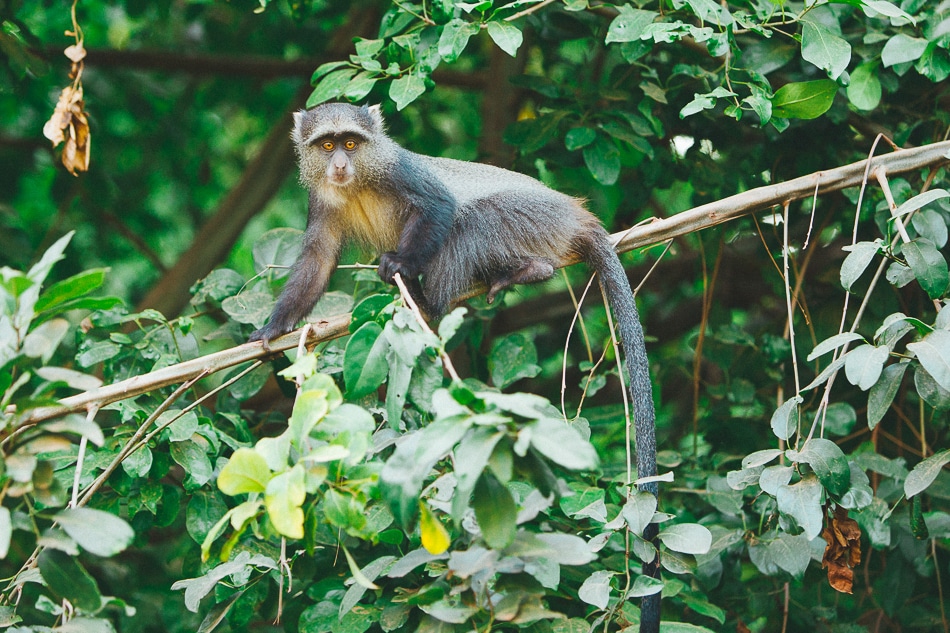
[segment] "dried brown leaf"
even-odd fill
[[[822,567],[828,569],[828,577],[830,585],[836,590],[840,592],[851,594],[853,589],[853,568],[859,564],[861,560],[860,528],[855,520],[850,518],[845,508],[837,507],[834,515],[824,528],[821,535],[827,543],[822,562]]]

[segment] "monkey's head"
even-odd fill
[[[301,181],[308,188],[319,187],[328,198],[338,198],[347,187],[366,185],[366,179],[377,173],[380,165],[368,163],[370,157],[376,157],[373,163],[378,163],[380,152],[385,155],[392,142],[386,135],[379,105],[359,107],[342,103],[327,103],[308,110],[296,112],[294,116],[295,124],[292,135],[299,161]]]

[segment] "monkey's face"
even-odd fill
[[[325,162],[325,177],[328,184],[339,187],[345,187],[353,182],[356,176],[354,162],[363,140],[355,135],[326,137],[317,140],[312,147],[311,151],[321,153],[321,162]]]

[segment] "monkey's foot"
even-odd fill
[[[554,266],[550,261],[539,258],[533,258],[524,261],[521,265],[504,276],[493,281],[487,294],[486,301],[492,304],[498,292],[512,285],[534,283],[550,279],[554,272]]]

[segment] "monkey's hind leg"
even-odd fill
[[[554,272],[554,265],[548,260],[541,258],[531,258],[521,261],[518,267],[491,281],[490,286],[486,299],[489,304],[493,303],[498,292],[512,285],[534,283],[550,279]]]

